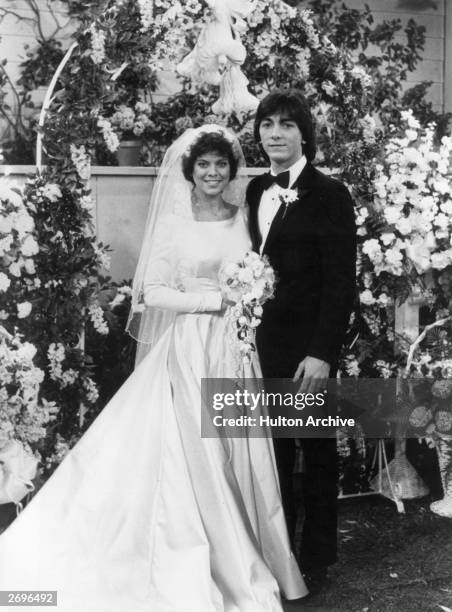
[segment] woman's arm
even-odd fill
[[[184,313],[191,313],[211,311],[220,311],[222,307],[222,297],[220,292],[216,290],[212,283],[206,283],[201,279],[192,279],[190,291],[176,288],[177,262],[175,255],[174,234],[175,227],[170,218],[165,218],[157,229],[153,246],[145,275],[143,287],[144,301],[147,306]]]

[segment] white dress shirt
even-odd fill
[[[258,222],[259,228],[262,238],[260,249],[260,253],[262,253],[271,225],[280,206],[281,202],[278,196],[284,190],[275,182],[271,187],[263,192],[258,209]],[[300,159],[287,169],[290,173],[289,188],[293,185],[301,173],[306,164],[306,159],[304,155]],[[272,175],[278,174],[271,168],[270,171]]]

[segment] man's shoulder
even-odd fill
[[[248,184],[248,189],[253,189],[259,187],[260,184],[262,180],[262,175],[265,173],[261,173],[261,174],[256,175],[251,178]]]
[[[345,184],[330,174],[328,174],[316,167],[313,167],[314,179],[314,183],[315,187],[319,188],[327,193],[335,192],[336,193],[348,194],[349,196],[349,191]]]
[[[252,200],[254,196],[262,191],[261,186],[262,176],[260,173],[259,175],[252,177],[247,186],[246,193],[246,198],[249,205],[251,200]]]

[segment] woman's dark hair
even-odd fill
[[[267,117],[277,114],[283,114],[292,120],[296,123],[302,135],[304,142],[302,146],[304,154],[309,162],[315,158],[316,152],[316,148],[313,122],[309,106],[301,91],[294,89],[276,89],[267,95],[259,104],[256,114],[254,126],[254,136],[256,142],[260,142],[260,137],[259,130],[261,122]]]
[[[193,183],[193,171],[196,160],[201,156],[208,153],[216,153],[224,156],[228,158],[230,169],[230,180],[234,179],[237,173],[238,161],[234,155],[233,147],[231,142],[225,138],[221,132],[207,132],[201,134],[197,140],[193,144],[187,154],[182,157],[182,168],[185,179]]]

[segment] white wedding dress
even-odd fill
[[[166,276],[176,259],[182,278],[190,275],[215,280],[222,261],[239,259],[250,247],[243,211],[239,209],[234,217],[225,221],[199,222],[170,215],[161,225],[152,274],[146,280],[146,299],[151,305],[176,311],[175,320],[27,507],[0,538],[0,590],[23,589],[58,590],[58,612],[281,612],[280,592],[290,600],[308,593],[290,549],[281,503],[271,440],[265,437],[227,439],[200,437],[200,378],[234,376],[233,345],[216,291],[179,290],[171,287]]]

